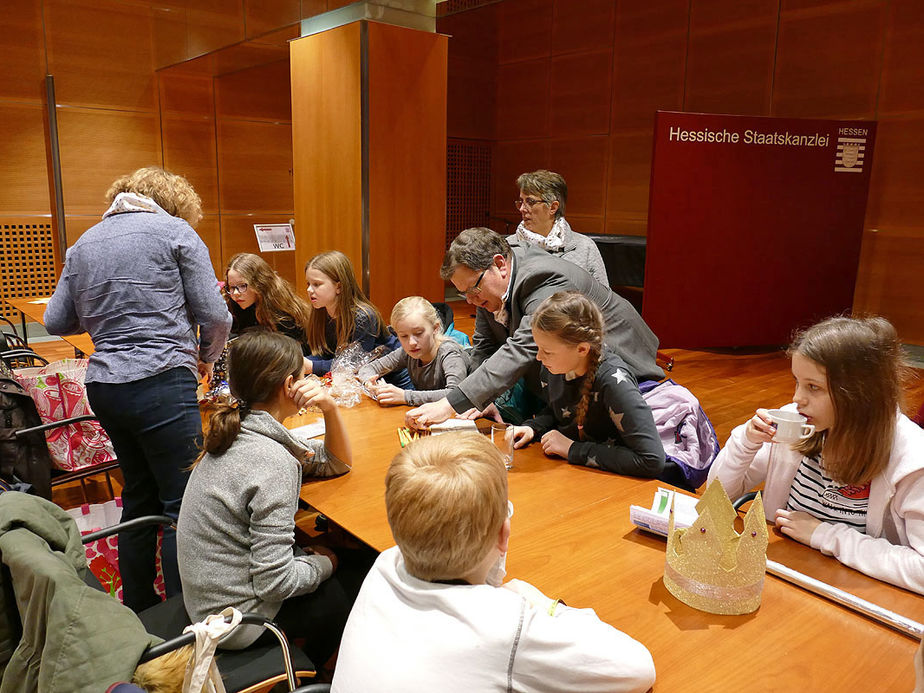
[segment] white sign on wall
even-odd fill
[[[291,224],[254,224],[255,233],[259,246],[261,252],[289,251],[295,249],[295,241],[294,232]]]

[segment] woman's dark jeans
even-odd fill
[[[111,439],[125,482],[122,494],[122,521],[148,515],[166,515],[177,519],[188,476],[188,469],[196,458],[202,437],[201,420],[196,395],[197,379],[188,368],[178,367],[138,381],[116,384],[90,382],[86,387],[90,405]],[[157,527],[120,532],[118,544],[124,603],[137,612],[156,604],[159,600],[154,589]],[[162,560],[166,594],[170,596],[181,591],[177,562],[175,529],[163,528]]]

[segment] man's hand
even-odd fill
[[[435,402],[427,403],[418,407],[408,411],[405,418],[407,426],[419,430],[424,430],[433,424],[440,423],[447,420],[455,415],[455,411],[446,398],[443,398]]]

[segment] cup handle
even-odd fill
[[[800,439],[805,439],[813,435],[815,431],[815,426],[812,424],[802,424],[802,429]]]

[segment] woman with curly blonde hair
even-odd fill
[[[146,515],[178,516],[189,467],[195,459],[201,435],[201,422],[196,394],[197,375],[208,375],[224,346],[232,319],[219,292],[207,247],[191,227],[202,217],[200,199],[186,178],[152,166],[118,178],[105,196],[109,205],[101,221],[82,235],[68,250],[64,267],[45,314],[45,326],[51,334],[89,333],[94,344],[85,379],[89,403],[112,441],[124,477],[122,522]],[[139,611],[160,601],[154,589],[156,528],[122,531],[119,541],[119,561],[125,604]],[[167,596],[180,591],[175,532],[165,527],[162,544],[162,563]]]
[[[231,258],[226,269],[225,297],[233,319],[232,333],[238,335],[253,328],[261,328],[282,333],[296,340],[300,345],[305,356],[310,353],[306,338],[312,308],[305,300],[297,295],[291,285],[284,279],[260,256],[250,253],[238,253]]]

